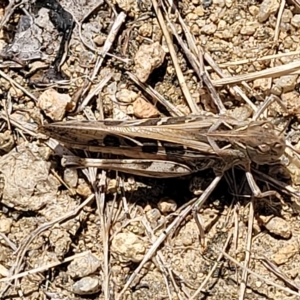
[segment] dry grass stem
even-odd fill
[[[239,83],[243,81],[248,81],[257,79],[262,78],[266,78],[270,77],[274,78],[286,75],[291,74],[300,68],[300,61],[296,61],[291,63],[280,66],[275,67],[264,70],[251,73],[247,74],[237,75],[232,77],[215,80],[212,80],[212,83],[216,86],[221,86],[229,84],[235,84]]]
[[[261,57],[257,57],[252,59],[246,59],[234,61],[230,61],[225,63],[220,63],[219,66],[218,64],[219,68],[226,68],[232,66],[236,66],[244,64],[251,64],[254,62],[259,62],[268,61],[273,59],[278,60],[281,58],[287,57],[294,56],[295,58],[300,56],[300,51],[292,51],[290,52],[285,53],[281,53],[266,55]],[[210,71],[214,69],[213,67],[209,66],[205,66],[206,71]]]
[[[254,209],[253,200],[252,200],[249,205],[248,226],[248,230],[246,238],[246,239],[245,259],[243,265],[245,268],[243,268],[242,272],[242,276],[240,285],[239,296],[239,300],[243,300],[245,296],[247,285],[248,274],[247,269],[249,265],[251,256],[252,235],[254,220]]]
[[[23,93],[36,102],[39,100],[31,93],[21,85],[11,78],[6,74],[2,71],[0,69],[0,76],[6,80],[9,81],[12,86],[17,88],[21,90]]]
[[[273,281],[266,278],[260,275],[248,268],[243,266],[243,265],[236,260],[234,259],[224,251],[221,249],[216,249],[216,251],[218,251],[222,252],[225,257],[229,260],[231,261],[237,266],[243,270],[246,269],[247,272],[252,275],[264,282],[272,286],[289,294],[294,295],[299,297],[300,295],[300,293],[298,293],[288,288],[282,286],[273,282]]]
[[[66,258],[62,261],[60,262],[48,264],[41,267],[36,268],[10,276],[5,278],[1,278],[0,281],[1,282],[11,281],[14,280],[19,279],[23,277],[47,271],[52,268],[56,267],[71,261],[78,258],[83,257],[90,253],[90,251],[85,251],[78,254],[73,255]]]
[[[174,66],[178,79],[180,86],[187,102],[192,113],[195,114],[199,113],[200,111],[199,107],[196,104],[192,97],[186,84],[185,80],[178,62],[177,56],[174,47],[171,36],[170,35],[167,27],[164,21],[162,13],[156,0],[152,0],[153,7],[155,11],[157,18],[161,28],[169,49],[170,53]]]

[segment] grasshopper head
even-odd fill
[[[261,124],[261,128],[265,133],[259,138],[257,143],[252,143],[252,145],[247,147],[247,152],[250,159],[254,162],[260,165],[271,164],[278,162],[279,158],[284,152],[286,147],[285,138],[282,132],[280,132],[274,129],[273,125],[269,123]]]

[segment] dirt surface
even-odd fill
[[[93,0],[59,1],[13,1],[0,2],[0,109],[0,190],[0,299],[265,299],[300,299],[300,229],[299,212],[300,194],[299,157],[288,147],[279,165],[252,166],[254,178],[262,191],[276,190],[281,197],[254,198],[246,182],[245,172],[238,168],[230,169],[197,214],[205,231],[203,240],[192,212],[185,213],[216,176],[210,169],[183,178],[155,179],[92,168],[79,170],[61,166],[61,154],[72,153],[82,157],[95,157],[99,155],[64,147],[40,134],[37,129],[40,124],[66,120],[139,119],[169,116],[184,116],[199,114],[201,109],[214,114],[224,113],[239,120],[249,120],[260,105],[271,95],[279,96],[285,108],[276,103],[269,105],[263,117],[274,122],[285,134],[287,141],[298,150],[299,132],[300,2],[295,1],[182,0],[170,7],[169,3],[146,0],[105,2]],[[190,49],[195,62],[204,61],[205,69],[223,105],[219,105],[208,88],[203,69],[199,77],[183,48]],[[162,31],[160,25],[161,19],[165,24]],[[103,153],[104,158],[115,157]]]

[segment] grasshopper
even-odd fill
[[[272,123],[265,121],[242,122],[227,116],[219,116],[207,113],[202,115],[183,117],[175,117],[140,120],[134,120],[118,121],[114,120],[94,121],[71,121],[48,124],[40,128],[41,132],[57,140],[67,146],[78,149],[125,156],[127,159],[99,159],[81,158],[74,156],[63,156],[62,165],[76,168],[95,167],[106,169],[112,169],[137,175],[162,178],[182,176],[211,168],[217,176],[199,199],[197,208],[204,202],[219,182],[224,172],[235,165],[242,165],[245,169],[247,179],[254,196],[261,197],[272,195],[280,197],[276,191],[270,191],[262,193],[256,184],[250,170],[251,161],[258,164],[274,164],[284,152],[286,147],[284,135],[276,130]]]

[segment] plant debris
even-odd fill
[[[117,1],[11,0],[0,5],[0,247],[0,298],[21,299],[106,299],[293,299],[299,298],[299,225],[299,128],[300,6],[298,0],[234,1],[230,0],[202,1]],[[245,124],[262,114],[284,132],[287,146],[280,165],[262,166],[252,165],[252,172],[261,191],[277,190],[281,197],[254,198],[245,178],[245,172],[237,167],[229,171],[197,214],[203,233],[192,216],[192,208],[196,200],[215,178],[210,169],[182,178],[143,178],[108,169],[103,170],[93,167],[74,169],[74,157],[104,161],[121,158],[110,153],[90,153],[89,148],[78,150],[69,148],[46,136],[39,129],[43,124],[69,120],[132,120],[157,117],[200,115],[204,112],[236,119],[238,123]],[[60,158],[68,154],[66,161],[73,164],[65,167]],[[108,145],[114,145],[116,137],[109,135]]]

